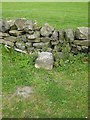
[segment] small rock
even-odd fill
[[[90,40],[74,40],[74,44],[77,45],[86,46],[90,46]]]
[[[0,32],[0,38],[9,37],[9,34],[8,33],[4,33]]]
[[[23,31],[30,35],[34,34],[34,31],[32,30],[28,30],[30,31]]]
[[[40,32],[39,31],[35,31],[34,33],[37,39],[38,38],[40,37]]]
[[[75,34],[75,38],[81,40],[89,39],[88,38],[89,33],[90,34],[88,31],[90,30],[90,28],[86,27],[78,27],[76,30]]]
[[[35,31],[34,33],[30,35],[31,34],[26,34],[27,39],[31,40],[35,40],[35,39],[40,37],[40,35],[39,31]]]
[[[7,32],[10,28],[10,26],[7,21],[3,20],[0,20],[0,32]]]
[[[82,47],[81,49],[81,46],[77,46],[77,50],[81,51]]]
[[[24,43],[28,42],[28,38],[27,40],[26,35],[21,35],[20,39],[21,37],[21,41],[25,42]]]
[[[4,38],[5,41],[8,41],[13,42],[13,43],[17,41],[17,37],[11,36]]]
[[[49,47],[49,42],[45,43],[42,42],[38,43],[33,43],[33,47],[38,48],[38,49],[41,48],[45,47]]]
[[[0,44],[4,44],[4,39],[0,38]]]
[[[74,40],[74,31],[72,29],[69,29],[65,30],[65,39],[69,42],[73,42]]]
[[[34,29],[34,22],[31,20],[27,20],[25,23],[23,29],[24,27],[24,31],[28,33],[30,30],[32,32]]]
[[[90,52],[89,47],[87,46],[81,46],[82,50],[81,48],[82,52],[86,53]]]
[[[64,38],[65,34],[65,31],[63,29],[59,31],[59,40],[62,44],[64,42],[65,36]]]
[[[24,18],[19,18],[15,20],[15,25],[16,25],[18,30],[23,30],[23,28],[25,24],[26,21],[28,21]]]
[[[55,30],[52,35],[51,38],[54,42],[55,41],[59,40],[59,35],[58,31]]]
[[[0,39],[0,44],[2,44],[12,47],[14,46],[14,43],[10,41],[8,41],[4,39]]]
[[[26,86],[25,87],[21,87],[17,88],[16,93],[18,95],[21,97],[27,98],[30,97],[33,92],[33,91],[32,87]]]
[[[34,26],[34,30],[38,30],[38,32],[41,28],[38,24],[36,20],[35,19]]]
[[[15,47],[13,48],[18,52],[24,53],[26,54],[28,53],[24,50],[19,49]]]
[[[13,36],[17,36],[15,37],[22,35],[22,31],[12,30],[8,32],[10,33],[9,34]]]
[[[10,20],[8,21],[7,21],[10,26],[10,30],[16,30],[17,28],[17,26],[15,24],[15,20]]]
[[[30,42],[26,42],[25,45],[27,48],[32,47],[32,43]]]
[[[52,34],[54,30],[54,28],[47,23],[43,26],[45,27],[42,27],[40,31],[42,36],[46,37],[50,37]]]
[[[41,37],[40,40],[42,42],[50,42],[51,40],[51,38],[47,37]]]
[[[53,58],[53,54],[50,52],[42,52],[38,54],[38,58],[36,60],[35,67],[38,68],[43,68],[49,70],[51,70],[53,67],[54,59]]]
[[[30,35],[28,34],[26,35],[27,39],[31,40],[35,40],[36,39],[36,35],[34,34]]]

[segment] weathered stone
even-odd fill
[[[39,43],[33,43],[33,45],[35,48],[39,48],[48,47],[49,46],[49,42],[45,43],[41,42]]]
[[[51,70],[53,67],[54,59],[53,58],[53,54],[49,52],[42,52],[38,54],[38,58],[36,60],[35,67],[38,68],[43,68],[49,70]]]
[[[90,40],[81,40],[83,41],[79,40],[75,40],[74,43],[74,44],[84,46],[90,46]]]
[[[82,50],[81,48],[82,52],[86,53],[90,52],[89,47],[87,46],[81,46]]]
[[[54,42],[55,41],[59,40],[59,35],[58,31],[55,30],[52,35],[51,38]]]
[[[42,36],[49,37],[51,36],[54,30],[54,28],[47,23],[43,26],[45,27],[42,27],[40,31]]]
[[[9,37],[9,34],[8,33],[4,33],[0,32],[0,38]]]
[[[7,21],[3,20],[0,20],[0,32],[7,32],[10,28],[10,26]]]
[[[30,97],[33,92],[33,91],[32,87],[26,86],[24,87],[18,87],[16,91],[17,95],[20,95],[18,96],[26,98]]]
[[[77,50],[81,51],[82,47],[81,49],[81,46],[77,46]]]
[[[51,40],[51,38],[47,37],[41,37],[40,40],[42,42],[50,42]]]
[[[64,42],[65,36],[64,38],[65,34],[65,31],[63,29],[59,31],[59,40],[62,44]]]
[[[27,39],[33,42],[40,42],[40,34],[37,30],[36,32],[33,33],[35,34],[29,35],[31,34],[26,34]],[[36,39],[36,40],[35,41],[35,39]]]
[[[0,44],[4,44],[4,39],[0,38]]]
[[[15,20],[15,25],[16,25],[18,30],[23,30],[25,23],[27,20],[24,18],[19,18]]]
[[[74,31],[72,29],[69,29],[65,30],[65,39],[69,42],[73,42],[74,40]]]
[[[30,35],[28,34],[26,35],[27,39],[31,40],[35,40],[36,39],[36,35],[34,34]]]
[[[82,49],[88,49],[88,46],[81,46]]]
[[[7,21],[10,26],[10,30],[16,30],[17,28],[17,26],[15,24],[15,20],[10,20],[8,21]]]
[[[27,54],[27,51],[26,50],[22,50],[18,48],[17,49],[14,45],[14,49],[18,52],[24,53]]]
[[[16,42],[15,44],[18,49],[25,50],[25,44],[22,42]]]
[[[90,33],[88,32],[90,28],[86,27],[78,27],[76,30],[75,34],[75,38],[81,40],[89,39],[88,38],[88,36]]]
[[[27,48],[32,47],[32,43],[30,42],[26,42],[25,45]]]
[[[33,31],[34,29],[34,22],[31,20],[27,20],[25,23],[23,29],[24,27],[24,31],[28,33],[29,31]]]
[[[22,36],[17,36],[16,38],[16,42],[20,42],[24,43],[28,42],[28,38],[27,40],[26,35],[20,35]],[[13,37],[13,36],[12,35],[12,37]]]
[[[38,32],[41,28],[41,25],[40,27],[35,19],[34,24],[34,30],[38,30]]]
[[[82,51],[87,52],[89,51],[89,47],[87,46],[81,46],[82,50]]]
[[[35,40],[30,40],[30,42],[39,43],[40,42],[40,38],[36,38]]]
[[[10,32],[9,30],[9,34],[13,36],[17,36],[15,37],[22,35],[22,31],[15,30],[11,30]]]
[[[21,38],[19,39],[25,43],[28,42],[28,38],[27,40],[26,35],[22,35],[18,38]]]
[[[32,40],[28,40],[28,42],[35,43],[39,43],[40,42],[40,38],[39,38]]]
[[[5,41],[9,41],[14,43],[15,42],[19,39],[18,38],[13,36],[11,36],[4,38]]]
[[[14,45],[14,43],[10,41],[7,41],[3,39],[0,39],[0,44],[9,45],[7,46],[13,47]]]
[[[37,39],[38,38],[40,37],[40,32],[39,31],[35,31],[34,33]]]
[[[30,30],[26,32],[25,30],[25,32],[30,35],[34,34],[34,31],[33,30]]]
[[[2,39],[3,38],[2,33],[1,31],[0,33],[0,39]]]

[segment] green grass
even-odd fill
[[[26,117],[26,118],[30,117],[35,118],[37,117],[42,118],[66,118],[82,118],[88,116],[88,97],[87,93],[88,89],[88,62],[84,63],[84,59],[86,59],[87,55],[82,54],[81,56],[80,54],[76,57],[75,55],[73,58],[73,63],[68,63],[64,65],[66,66],[54,68],[53,70],[49,71],[42,69],[36,69],[34,66],[34,59],[33,55],[27,55],[13,51],[7,51],[3,46],[2,50],[3,76],[2,82],[3,88],[3,117],[7,117],[8,118],[13,117],[22,118]],[[34,88],[34,92],[31,98],[27,99],[19,98],[18,96],[14,96],[14,94],[18,86],[30,86]]]
[[[56,3],[58,2],[51,3],[53,2],[49,3],[50,2],[42,3],[41,2],[39,3],[34,2],[36,3],[29,2],[27,3],[22,2],[18,3],[20,2],[5,2],[7,3],[2,3],[2,14],[3,18],[9,19],[13,19],[23,17],[34,20],[37,20],[39,24],[43,25],[46,21],[47,22],[52,25],[56,28],[58,29],[65,28],[75,28],[79,26],[88,26],[88,3],[78,2],[73,2],[75,3],[70,2],[70,3],[64,2],[60,2]]]

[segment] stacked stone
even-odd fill
[[[78,27],[76,30],[75,34],[74,47],[75,48],[77,48],[77,50],[83,52],[87,52],[88,54],[90,47],[90,28],[86,27]]]
[[[51,26],[47,23],[42,27],[38,25],[36,21],[28,20],[24,18],[18,18],[20,19],[5,21],[7,20],[0,20],[0,43],[6,45],[8,47],[12,47],[16,50],[22,52],[29,53],[36,52],[40,51],[40,52],[44,51],[45,52],[52,52],[56,51],[58,52],[62,52],[63,48],[63,44],[64,46],[68,46],[70,51],[73,51],[71,52],[76,53],[78,51],[89,51],[88,46],[90,46],[90,43],[88,38],[89,36],[88,28],[86,27],[80,27],[75,30],[75,31],[71,29],[57,31],[54,27]]]

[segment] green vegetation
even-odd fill
[[[3,84],[3,116],[6,117],[33,117],[39,117],[43,118],[47,117],[54,118],[61,117],[59,118],[66,117],[73,117],[77,118],[80,117],[86,117],[88,113],[87,107],[88,105],[88,98],[87,94],[88,86],[88,68],[87,55],[83,55],[85,54],[74,56],[72,59],[72,63],[65,63],[63,67],[59,67],[55,68],[51,71],[49,71],[42,69],[37,69],[34,67],[35,55],[27,55],[20,53],[18,53],[12,50],[8,51],[3,47],[2,52],[3,73],[3,80],[2,78]],[[34,88],[34,92],[32,96],[28,99],[24,99],[17,96],[15,96],[16,89],[21,86],[30,86]]]
[[[77,2],[73,3],[68,3],[62,2],[56,3],[58,2],[51,3],[47,2],[49,3],[41,3],[37,2],[39,3],[22,2],[18,3],[20,2],[6,2],[8,3],[3,3],[2,6],[3,10],[3,14],[2,14],[4,18],[6,18],[10,19],[23,17],[26,18],[36,20],[42,25],[46,22],[47,22],[52,25],[56,28],[60,29],[63,28],[75,28],[79,26],[88,26],[88,3]]]
[[[76,56],[72,56],[71,61],[72,62],[67,62],[61,67],[62,66],[57,67],[54,67],[53,70],[49,71],[42,69],[37,69],[34,67],[35,61],[35,55],[27,55],[20,53],[17,52],[12,49],[13,50],[7,50],[3,45],[2,48],[2,77],[3,103],[3,117],[12,118],[27,118],[31,117],[34,118],[38,117],[43,118],[84,118],[88,116],[88,93],[87,95],[88,87],[88,55],[83,54],[79,54]],[[49,23],[56,28],[60,29],[63,28],[71,28],[69,27],[75,28],[79,26],[88,26],[88,15],[87,17],[88,11],[88,3],[29,3],[18,2],[16,3],[3,3],[3,18],[9,19],[13,19],[23,17],[30,19],[37,20],[41,25],[47,22]],[[15,95],[16,91],[16,89],[21,86],[29,86],[33,87],[34,91],[30,98],[26,99],[20,97]]]

